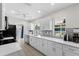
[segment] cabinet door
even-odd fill
[[[42,40],[42,54],[43,52],[46,56],[47,54],[47,40],[43,39]]]
[[[42,39],[40,37],[39,42],[39,51],[42,52]]]
[[[73,47],[74,46],[63,45],[63,54],[66,55],[68,54],[70,56],[79,56],[79,51],[78,53],[79,49],[79,48]]]
[[[35,42],[34,37],[30,37],[30,45],[33,47],[35,47]]]
[[[24,34],[24,42],[28,43],[28,39],[29,40],[27,36],[29,36]]]
[[[66,51],[67,52],[63,52],[63,55],[66,56],[79,56],[77,54]]]
[[[55,55],[58,56],[62,56],[62,48],[56,47],[56,51]]]
[[[48,51],[47,55],[50,56],[55,56],[56,50],[56,48],[54,47],[48,46],[48,48],[47,53]]]
[[[32,46],[35,47],[35,40],[33,36],[32,39]]]
[[[48,42],[47,49],[47,55],[52,56],[62,56],[62,45],[51,41],[52,42],[48,41],[47,44]]]
[[[41,38],[36,38],[36,49],[40,51],[41,53],[42,47],[42,42]]]
[[[30,44],[32,47],[33,41],[33,39],[30,35]]]
[[[61,48],[48,46],[48,51],[47,55],[50,56],[62,56],[62,49]]]
[[[39,43],[40,39],[38,38],[36,38],[36,48],[38,51],[40,47],[39,46],[39,45],[40,41]]]
[[[34,48],[38,49],[37,48],[38,45],[37,44],[38,40],[37,39],[39,38],[33,37],[33,42]]]

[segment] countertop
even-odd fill
[[[79,48],[79,43],[72,42],[68,41],[64,41],[63,38],[59,39],[61,38],[57,38],[53,37],[55,38],[51,37],[40,36],[28,35],[31,36],[44,39],[48,40],[59,43],[60,44],[72,46],[78,48]]]

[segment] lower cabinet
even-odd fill
[[[56,48],[54,47],[48,46],[49,50],[48,48],[48,52],[47,55],[50,56],[55,56],[56,54]]]
[[[55,47],[47,47],[49,48],[48,52],[48,56],[62,56],[62,49]]]
[[[47,52],[48,47],[47,46],[47,40],[43,39],[42,42],[42,51],[40,51],[46,55],[48,55]]]
[[[48,51],[47,55],[50,56],[62,56],[62,45],[54,42],[48,41],[48,45],[47,48],[48,46],[47,53]]]
[[[29,40],[29,44],[33,46],[33,37],[30,36]]]
[[[48,56],[79,56],[79,48],[78,48],[72,46],[60,44],[59,43],[48,40],[42,38],[34,37],[30,36],[30,45],[39,51]],[[53,39],[54,39],[54,38],[53,37]]]
[[[50,56],[61,56],[62,54],[62,45],[59,44],[45,39],[34,37],[30,37],[30,45],[44,54]]]
[[[73,46],[63,45],[63,55],[66,56],[79,56],[79,48],[71,47]]]
[[[34,48],[37,48],[37,42],[38,42],[36,37],[33,37],[33,44]]]
[[[63,50],[63,56],[78,56],[78,54],[73,53],[66,51],[64,52]]]
[[[42,49],[42,39],[38,38],[37,37],[38,43],[37,41],[38,45],[38,48],[37,48],[41,53]]]
[[[36,41],[35,37],[30,36],[30,45],[35,48],[37,44],[36,45]]]

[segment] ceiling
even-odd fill
[[[63,8],[65,8],[73,4],[71,3],[51,3],[53,4],[49,3],[5,3],[4,6],[5,4],[4,10],[5,8],[5,14],[8,15],[19,18],[29,21],[33,21],[34,20],[45,16],[49,14],[54,12]]]

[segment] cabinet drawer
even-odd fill
[[[63,45],[63,51],[67,51],[73,53],[75,53],[79,55],[79,48],[71,47],[73,46]]]
[[[78,54],[72,53],[65,51],[63,53],[64,56],[78,56]]]
[[[60,48],[48,46],[48,51],[47,49],[48,54],[46,55],[51,56],[62,56],[62,48]]]
[[[47,42],[48,46],[59,47],[57,48],[62,48],[62,44],[57,43],[52,41],[49,41]]]
[[[56,54],[56,48],[54,47],[48,46],[47,53],[48,56],[55,56]]]
[[[42,51],[46,56],[47,54],[47,40],[43,39],[45,40],[42,40]]]

